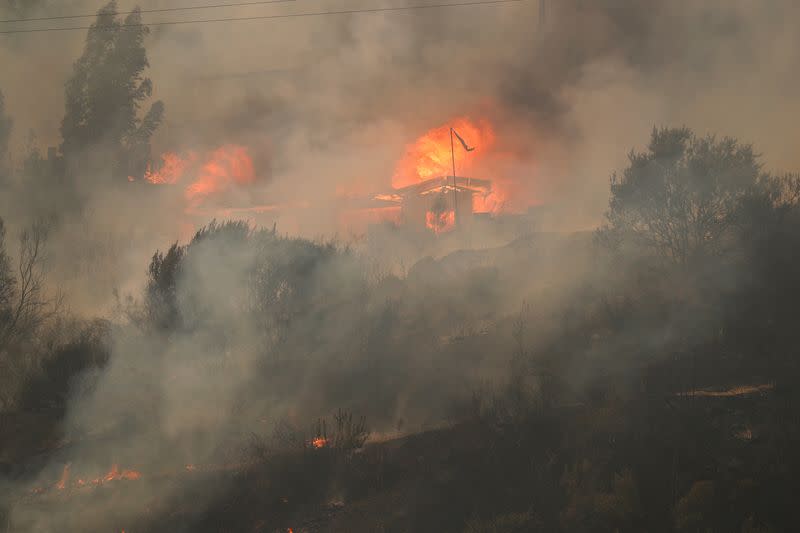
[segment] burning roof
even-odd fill
[[[491,190],[492,183],[490,180],[465,177],[439,176],[439,177],[428,179],[419,183],[410,185],[397,189],[395,197],[403,198],[412,195],[424,195],[449,191],[456,190],[478,194],[488,194]]]
[[[495,133],[490,123],[486,120],[474,121],[464,116],[452,120],[445,124],[429,130],[407,146],[405,154],[397,163],[391,185],[396,189],[400,189],[453,173],[453,165],[456,169],[455,174],[473,174],[478,162],[488,154],[495,142]],[[470,145],[477,148],[473,151],[468,152],[460,149],[455,155],[455,162],[451,150],[451,128],[456,129]]]

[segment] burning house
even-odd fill
[[[455,118],[447,124],[429,130],[407,146],[405,154],[398,160],[391,179],[391,188],[386,194],[338,192],[337,228],[359,233],[374,225],[390,221],[412,230],[437,234],[447,233],[457,227],[470,225],[478,214],[498,214],[503,205],[504,192],[490,180],[457,176],[492,173],[492,165],[485,162],[494,142],[494,133],[490,124],[484,120],[474,122],[464,118]],[[225,144],[211,150],[168,152],[148,166],[143,176],[131,176],[128,181],[151,185],[174,185],[176,202],[181,195],[186,228],[201,225],[211,218],[243,218],[256,225],[273,226],[279,218],[282,226],[291,225],[292,217],[303,217],[297,213],[288,213],[288,208],[309,207],[306,201],[285,204],[261,203],[256,185],[262,175],[249,147],[230,144]]]
[[[493,211],[488,206],[497,199],[490,180],[458,176],[459,173],[470,174],[487,168],[476,166],[476,152],[485,155],[494,143],[494,133],[488,121],[473,122],[465,118],[458,118],[447,124],[431,129],[408,146],[405,154],[398,163],[392,179],[393,191],[392,195],[379,195],[376,199],[395,203],[399,212],[398,221],[409,228],[443,233],[460,226],[470,225],[476,213]],[[480,146],[480,150],[475,151],[475,146]]]
[[[438,233],[449,231],[458,225],[468,225],[472,220],[475,213],[474,206],[491,193],[491,182],[487,180],[463,177],[441,176],[396,189],[392,195],[378,197],[378,199],[397,203],[400,207],[400,221],[412,229],[428,230]]]

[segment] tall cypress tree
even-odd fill
[[[1,90],[0,93],[0,183],[5,180],[9,167],[9,145],[11,132],[13,124],[12,120],[6,113],[4,96]]]
[[[115,179],[125,179],[129,175],[141,175],[149,158],[149,143],[152,135],[162,121],[164,106],[160,101],[154,102],[144,114],[140,116],[141,107],[152,94],[153,84],[143,73],[149,65],[143,41],[150,31],[141,21],[141,14],[138,8],[121,21],[118,17],[116,1],[112,1],[98,11],[96,20],[88,31],[84,51],[74,66],[73,74],[66,85],[65,114],[61,127],[63,142],[60,149],[70,167],[81,172],[109,172]]]

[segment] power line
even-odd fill
[[[208,5],[188,6],[180,7],[131,10],[132,11],[120,11],[113,13],[116,15],[125,15],[137,12],[142,13],[154,13],[171,12],[220,8],[233,7],[256,6],[261,5],[283,3],[294,2],[297,0],[263,0],[259,1],[254,1],[227,3],[223,3]],[[41,21],[47,21],[73,19],[88,18],[95,18],[99,13],[87,14],[55,16],[0,20],[0,23],[15,23]]]
[[[378,8],[358,9],[334,11],[298,13],[239,17],[158,22],[135,24],[122,24],[110,26],[80,26],[56,28],[48,28],[13,30],[1,30],[0,34],[8,34],[31,33],[70,31],[79,30],[102,29],[107,28],[113,30],[131,28],[137,28],[153,26],[162,26],[241,21],[296,18],[320,16],[371,13],[407,11],[440,8],[508,4],[525,2],[530,0],[477,0],[471,1],[422,5]]]

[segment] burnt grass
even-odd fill
[[[196,495],[208,494],[202,483],[220,485],[213,476],[180,495],[169,514],[161,514],[129,527],[129,531],[270,532],[275,531],[316,532],[376,531],[384,532],[539,531],[688,531],[708,523],[710,531],[735,531],[769,521],[774,531],[789,531],[796,515],[791,495],[799,488],[795,477],[797,462],[789,428],[772,426],[781,415],[782,399],[775,394],[759,394],[740,397],[676,400],[654,397],[617,398],[588,407],[580,403],[510,413],[504,409],[486,409],[467,420],[450,427],[371,444],[357,450],[322,448],[277,453],[225,477],[224,490],[199,507]],[[736,428],[748,427],[752,432],[745,438]]]
[[[797,429],[785,408],[792,400],[780,389],[726,398],[682,397],[635,393],[619,394],[620,387],[594,388],[591,404],[584,402],[547,406],[527,404],[516,405],[512,393],[502,401],[484,402],[462,421],[447,427],[356,447],[304,447],[251,450],[247,463],[218,469],[200,467],[143,481],[175,485],[166,501],[141,500],[136,481],[112,483],[90,490],[24,496],[21,506],[49,506],[55,500],[79,510],[88,499],[135,500],[141,511],[116,522],[112,516],[104,530],[134,532],[336,532],[359,531],[401,532],[554,531],[690,531],[709,523],[708,531],[749,531],[742,527],[769,521],[771,528],[751,531],[789,531],[795,518],[792,494],[796,494],[798,458],[795,448]]]

